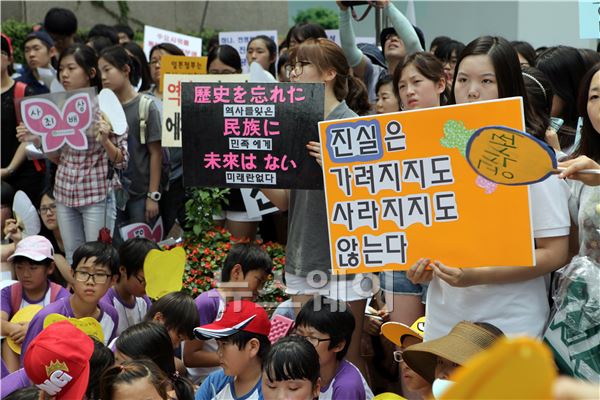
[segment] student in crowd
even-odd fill
[[[195,299],[196,306],[201,325],[207,325],[218,319],[222,314],[228,301],[243,298],[254,299],[272,271],[272,261],[266,252],[258,245],[246,243],[239,243],[232,246],[225,260],[221,273],[221,281],[218,287],[202,293]],[[217,352],[217,342],[213,339],[206,340],[198,339],[185,342],[183,348],[183,361],[194,381],[202,380],[219,366],[219,358]]]
[[[65,50],[75,44],[75,37],[77,33],[78,23],[76,16],[71,10],[56,7],[50,9],[46,14],[44,20],[43,27],[50,35],[54,41],[57,52],[60,54]]]
[[[375,110],[377,114],[391,113],[400,111],[399,99],[395,93],[393,81],[393,77],[390,75],[384,75],[377,83],[375,90],[377,95],[375,105]]]
[[[237,239],[246,239],[253,240],[256,236],[258,225],[262,219],[260,216],[256,217],[248,217],[241,193],[239,189],[231,189],[227,197],[228,202],[222,206],[222,213],[213,217],[219,226],[224,226]],[[226,45],[219,45],[212,50],[208,55],[207,66],[209,74],[238,74],[242,73],[241,59],[238,52],[232,46]]]
[[[23,42],[23,50],[27,66],[21,75],[16,80],[24,83],[29,87],[33,89],[36,95],[49,93],[50,89],[45,84],[42,80],[37,68],[44,68],[55,72],[52,63],[57,53],[53,40],[49,34],[42,30],[29,33],[25,38]]]
[[[173,44],[169,43],[161,43],[152,47],[149,53],[149,59],[150,73],[153,83],[149,91],[150,94],[161,100],[163,94],[160,90],[160,82],[161,60],[162,56],[167,55],[184,56],[185,54],[180,48]]]
[[[404,57],[418,51],[423,51],[423,46],[415,29],[404,15],[395,7],[391,1],[383,1],[383,8],[392,22],[392,27],[383,29],[380,34],[381,38],[380,44],[387,63],[387,71],[391,75]],[[355,42],[355,37],[350,17],[350,10],[341,1],[337,1],[340,12],[339,17],[340,39],[344,53],[353,71],[353,75],[364,81],[369,91],[369,97],[373,103],[376,97],[375,86],[378,81],[385,72],[385,68],[374,63],[360,51]]]
[[[15,192],[21,190],[25,192],[33,203],[37,205],[43,184],[44,175],[36,169],[36,165],[33,161],[27,160],[25,148],[26,144],[19,142],[16,136],[19,119],[17,114],[16,105],[21,98],[36,94],[34,89],[21,82],[16,82],[10,77],[13,73],[13,50],[11,41],[8,36],[1,34],[1,55],[2,59],[0,64],[1,74],[1,121],[2,141],[0,161],[1,162],[0,177],[2,181],[11,185]]]
[[[600,201],[600,188],[588,186],[581,182],[568,180],[571,191],[571,195],[569,199],[569,208],[573,225],[571,233],[571,255],[587,256],[600,264],[600,250],[597,245],[600,235],[599,231],[600,225],[597,208]],[[600,161],[600,62],[587,72],[581,83],[578,99],[578,110],[583,119],[583,125],[581,131],[581,139],[578,146],[570,157],[572,159],[582,156],[588,157],[596,162]]]
[[[139,359],[127,361],[106,370],[102,375],[100,398],[104,400],[127,400],[136,398],[143,399],[165,399],[169,398],[168,394],[171,390],[168,378],[162,370],[156,366],[156,364],[150,360]]]
[[[146,293],[146,282],[144,272],[144,261],[148,253],[154,249],[160,250],[160,247],[155,243],[145,238],[132,238],[124,242],[119,249],[119,278],[116,284],[108,290],[102,300],[114,307],[117,311],[119,316],[119,321],[117,334],[119,334],[127,328],[142,321],[148,310],[152,304]]]
[[[37,313],[29,325],[22,347],[22,359],[27,353],[27,348],[30,342],[42,331],[44,320],[49,314],[57,313],[68,318],[81,318],[88,317],[96,319],[101,325],[104,336],[104,345],[110,343],[116,336],[118,325],[118,314],[112,306],[100,301],[112,284],[116,282],[119,272],[118,252],[110,245],[100,242],[88,242],[79,247],[75,252],[73,259],[72,272],[74,279],[73,292],[71,296],[61,298],[45,307]]]
[[[285,52],[280,54],[279,58],[277,62],[277,78],[279,82],[289,82],[289,77],[286,71],[286,65],[288,64],[289,60],[289,55],[287,51]]]
[[[110,124],[101,119],[95,126],[96,137],[88,137],[88,150],[76,150],[68,146],[61,148],[58,154],[48,154],[49,159],[58,165],[54,185],[54,195],[56,199],[58,221],[65,248],[66,258],[70,264],[74,250],[86,242],[98,239],[100,230],[105,228],[112,234],[116,212],[113,189],[120,186],[117,174],[113,174],[113,168],[122,169],[126,167],[128,159],[127,134],[117,136],[111,130]],[[91,87],[101,88],[100,78],[95,51],[83,44],[76,44],[61,53],[58,76],[66,91]],[[33,142],[39,147],[39,137],[31,134],[22,123],[17,129],[19,140]]]
[[[534,67],[536,63],[536,54],[535,50],[532,45],[528,42],[524,41],[510,41],[511,46],[515,49],[519,58],[520,65],[523,67]]]
[[[140,65],[141,80],[137,88],[137,92],[147,92],[150,90],[153,83],[150,71],[149,63],[143,50],[137,43],[132,41],[121,43],[121,45],[128,52],[130,56],[136,58]]]
[[[353,111],[359,116],[363,116],[368,115],[372,113],[372,105],[369,101],[368,92],[366,87],[364,83],[359,80],[355,80],[353,84],[349,85],[348,92],[346,99],[347,104],[349,108]]]
[[[273,345],[263,361],[262,370],[262,392],[265,400],[276,400],[280,399],[293,400],[311,400],[319,398],[320,388],[320,373],[319,356],[314,346],[305,339],[297,336],[283,337]]]
[[[446,36],[437,36],[432,40],[430,44],[429,51],[432,54],[434,54],[437,48],[438,47],[444,43],[452,40],[450,37]]]
[[[32,304],[40,305],[44,307],[57,300],[69,296],[68,292],[61,286],[48,280],[54,269],[54,252],[51,244],[45,237],[34,235],[25,238],[18,242],[15,252],[7,260],[13,264],[17,276],[18,282],[3,288],[0,293],[1,298],[0,307],[1,335],[10,338],[19,345],[23,342],[29,323],[13,323],[9,322],[14,314],[21,309]],[[2,357],[9,371],[14,372],[19,366],[18,356],[8,347],[6,339],[2,344]]]
[[[208,325],[202,325],[194,330],[196,337],[203,340],[216,339],[218,343],[217,351],[222,369],[211,373],[196,393],[195,400],[263,399],[261,383],[262,373],[262,362],[271,347],[268,337],[271,327],[271,323],[265,310],[259,305],[247,300],[237,300],[228,303],[223,313],[222,318]]]
[[[89,380],[85,394],[85,398],[89,400],[100,399],[101,389],[101,378],[104,371],[115,364],[115,359],[112,351],[100,341],[92,337],[94,344],[94,351],[90,359],[90,369]]]
[[[115,345],[115,360],[117,364],[134,359],[140,359],[149,358],[162,370],[169,380],[178,400],[191,400],[195,397],[191,382],[179,375],[176,369],[175,362],[174,353],[169,335],[165,326],[155,322],[142,322],[126,329],[117,339]]]
[[[578,49],[578,50],[584,62],[586,72],[590,69],[596,64],[600,62],[600,54],[599,52],[592,49],[584,48],[583,48]]]
[[[441,43],[433,53],[436,58],[442,62],[443,67],[446,78],[446,83],[448,90],[451,90],[451,86],[453,81],[456,64],[458,58],[465,47],[464,43],[454,40]]]
[[[357,321],[353,335],[348,358],[360,368],[363,364],[360,354],[360,344],[362,333],[362,324],[366,301],[371,295],[370,281],[364,274],[358,274],[346,280],[331,279],[330,252],[324,190],[303,190],[263,189],[263,191],[280,210],[289,210],[288,237],[285,272],[288,293],[292,295],[293,303],[304,304],[313,295],[323,293],[332,299],[346,301]],[[346,105],[345,99],[348,93],[348,86],[354,84],[355,78],[350,75],[350,68],[340,47],[328,39],[310,39],[291,49],[289,69],[291,82],[316,83],[325,83],[325,120],[349,118],[358,116]],[[318,142],[309,142],[306,146],[309,153],[321,165],[320,147]],[[308,276],[316,277],[313,272],[318,270],[321,277],[327,276],[328,283],[309,281]]]
[[[341,400],[350,399],[361,400],[370,399],[374,396],[358,368],[345,359],[352,340],[355,326],[355,318],[342,301],[331,300],[320,296],[316,296],[305,304],[296,318],[294,334],[306,338],[315,348],[319,356],[321,385],[319,399]]]
[[[269,37],[262,34],[251,39],[247,46],[246,55],[249,66],[253,62],[258,62],[264,70],[269,72],[274,77],[276,76],[275,65],[276,67],[277,51],[277,44]]]
[[[393,86],[399,99],[402,110],[410,110],[434,107],[447,104],[448,100],[448,94],[446,87],[445,71],[443,66],[436,57],[424,52],[414,53],[407,57],[394,73]]]
[[[165,326],[171,340],[173,349],[177,349],[183,340],[188,340],[194,338],[193,329],[199,325],[199,321],[195,303],[193,298],[188,294],[184,292],[170,292],[154,302],[145,316],[144,321],[153,321]]]
[[[320,25],[313,23],[299,23],[292,27],[289,32],[289,47],[290,49],[300,44],[309,39],[327,38],[327,35],[324,29]]]
[[[423,399],[431,398],[431,384],[407,365],[403,358],[403,354],[406,349],[415,344],[422,343],[424,334],[425,324],[425,317],[420,317],[409,327],[408,325],[396,322],[388,322],[382,330],[382,335],[384,336],[398,347],[398,350],[394,351],[394,360],[400,364],[400,368],[403,384],[402,393],[404,397]]]
[[[586,71],[585,63],[579,51],[575,48],[567,46],[555,46],[547,49],[537,57],[536,67],[546,75],[551,82],[554,92],[554,99],[551,112],[551,116],[563,119],[564,123],[558,132],[561,150],[568,154],[571,152],[575,139],[579,115],[577,109],[577,94],[579,85]]]
[[[428,290],[426,307],[427,327],[424,339],[431,340],[444,335],[467,315],[470,319],[491,322],[507,334],[524,334],[540,337],[549,314],[546,280],[546,275],[566,264],[568,253],[568,236],[570,223],[567,209],[568,190],[565,183],[553,177],[530,186],[533,232],[535,242],[536,268],[510,267],[459,268],[446,266],[441,262],[422,259],[411,267],[407,275],[414,283],[422,283],[431,280]],[[483,36],[469,43],[459,58],[452,96],[457,104],[516,96],[522,96],[525,101],[526,125],[529,131],[535,131],[529,127],[530,113],[517,54],[505,39],[499,37]]]
[[[402,354],[402,358],[409,368],[417,373],[432,385],[435,380],[447,380],[457,368],[463,366],[469,359],[493,345],[498,339],[504,336],[503,332],[494,325],[487,323],[474,323],[466,321],[461,321],[446,335],[434,340],[417,343],[406,348]]]
[[[119,43],[120,44],[122,45],[126,43],[134,42],[134,32],[130,26],[126,24],[116,24],[118,25],[114,25],[114,28],[117,32]]]
[[[129,223],[137,223],[144,222],[152,225],[159,214],[159,203],[161,196],[161,173],[162,169],[161,128],[160,112],[158,106],[148,98],[141,99],[143,95],[136,92],[135,87],[140,77],[140,65],[126,51],[123,47],[117,45],[105,49],[100,55],[98,63],[102,76],[103,87],[113,90],[124,109],[128,125],[128,151],[130,155],[130,161],[127,169],[123,175],[123,183],[126,189],[126,201],[119,201],[117,212],[116,228]],[[149,101],[147,119],[142,130],[141,122],[143,101]],[[122,241],[117,228],[115,235],[117,244]]]
[[[169,232],[177,220],[180,226],[185,225],[185,209],[186,195],[183,181],[182,148],[169,148],[169,156],[170,170],[167,190],[163,190],[159,203],[160,213],[163,220],[164,231]],[[150,52],[150,74],[154,83],[147,93],[155,97],[161,101],[157,103],[162,113],[162,93],[159,89],[160,85],[160,65],[162,56],[166,55],[185,56],[184,52],[178,47],[170,43],[161,43],[153,47]]]

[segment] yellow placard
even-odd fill
[[[144,263],[144,274],[146,282],[146,292],[149,297],[153,299],[157,299],[168,293],[175,291],[180,291],[182,287],[182,282],[186,259],[186,254],[183,247],[176,247],[167,251],[151,250],[146,257]]]
[[[17,323],[30,322],[33,318],[43,307],[42,305],[35,304],[24,307],[16,312],[13,316],[10,321],[12,323]],[[14,351],[17,354],[21,355],[21,345],[14,342],[11,337],[7,337],[7,343],[10,349]]]
[[[468,143],[466,152],[468,161],[475,171],[482,176],[493,182],[506,185],[516,185],[531,184],[546,179],[557,166],[555,153],[547,144],[524,132],[501,126],[483,127],[474,133]]]
[[[405,270],[423,257],[439,260],[449,265],[459,267],[504,266],[534,266],[535,260],[530,213],[528,186],[498,186],[475,173],[465,157],[467,143],[474,132],[484,126],[501,125],[520,130],[524,128],[521,97],[484,102],[435,108],[319,123],[333,274],[374,272],[386,270]]]
[[[72,324],[83,332],[87,335],[95,338],[99,341],[104,343],[104,333],[100,324],[97,320],[91,317],[86,317],[78,319],[76,318],[68,318],[60,314],[53,313],[48,315],[44,320],[43,327],[45,329],[50,325],[54,323],[66,320]]]
[[[556,376],[555,364],[550,350],[542,343],[533,339],[524,337],[513,339],[502,339],[488,350],[480,353],[467,362],[463,368],[459,368],[450,380],[454,382],[449,388],[442,393],[441,399],[553,399],[552,389]]]
[[[167,74],[185,74],[190,75],[207,74],[207,57],[194,57],[170,55],[162,55],[160,62],[160,74],[161,72],[159,90],[161,94],[163,91],[164,76]]]

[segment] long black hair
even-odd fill
[[[582,80],[579,91],[578,104],[579,113],[583,120],[583,126],[581,132],[581,138],[578,146],[571,157],[574,158],[581,155],[585,155],[596,161],[600,161],[600,132],[596,131],[591,122],[590,116],[587,110],[588,96],[591,85],[591,82],[594,75],[600,71],[600,63],[597,63],[586,73]]]
[[[60,82],[60,65],[63,59],[68,56],[73,56],[77,64],[83,69],[90,79],[90,87],[96,87],[99,92],[102,88],[100,73],[98,69],[98,57],[94,49],[82,43],[77,43],[70,46],[61,53],[58,62],[59,68],[57,72],[57,78]]]
[[[140,65],[141,85],[139,91],[142,92],[149,90],[152,83],[152,78],[150,74],[149,64],[145,54],[144,53],[142,48],[136,43],[131,41],[120,44],[127,51],[136,58]]]
[[[112,65],[116,68],[122,71],[127,65],[129,68],[129,82],[135,87],[141,78],[141,66],[139,60],[135,57],[129,54],[125,49],[125,48],[119,45],[116,45],[103,49],[99,56]]]
[[[236,70],[236,73],[241,73],[242,71],[241,59],[239,54],[236,49],[229,45],[219,45],[211,50],[208,55],[207,62],[207,68],[210,72],[210,67],[213,61],[218,60],[224,64]]]
[[[271,60],[269,66],[268,71],[276,78],[276,69],[275,71],[277,56],[277,45],[274,40],[269,37],[265,35],[260,35],[253,38],[248,42],[247,49],[249,48],[251,43],[257,40],[262,40],[264,43],[269,53],[269,59]]]

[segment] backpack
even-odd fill
[[[11,307],[14,315],[20,308],[22,301],[23,288],[21,283],[17,282],[11,286],[10,290],[11,298]],[[50,282],[50,302],[54,302],[62,287],[54,282]]]
[[[140,131],[140,140],[141,144],[146,144],[147,136],[146,127],[147,129],[147,122],[149,115],[149,110],[153,100],[149,95],[142,94],[140,98],[139,107]],[[162,156],[162,161],[160,181],[160,187],[159,191],[162,192],[168,191],[169,187],[169,180],[171,167],[170,164],[170,154],[168,149],[161,146]]]

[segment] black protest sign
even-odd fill
[[[318,141],[318,122],[323,121],[324,103],[324,84],[272,83],[193,83],[182,83],[182,138],[184,181],[186,186],[223,187],[243,188],[248,187],[313,189],[323,189],[322,170],[305,147],[309,141]]]

